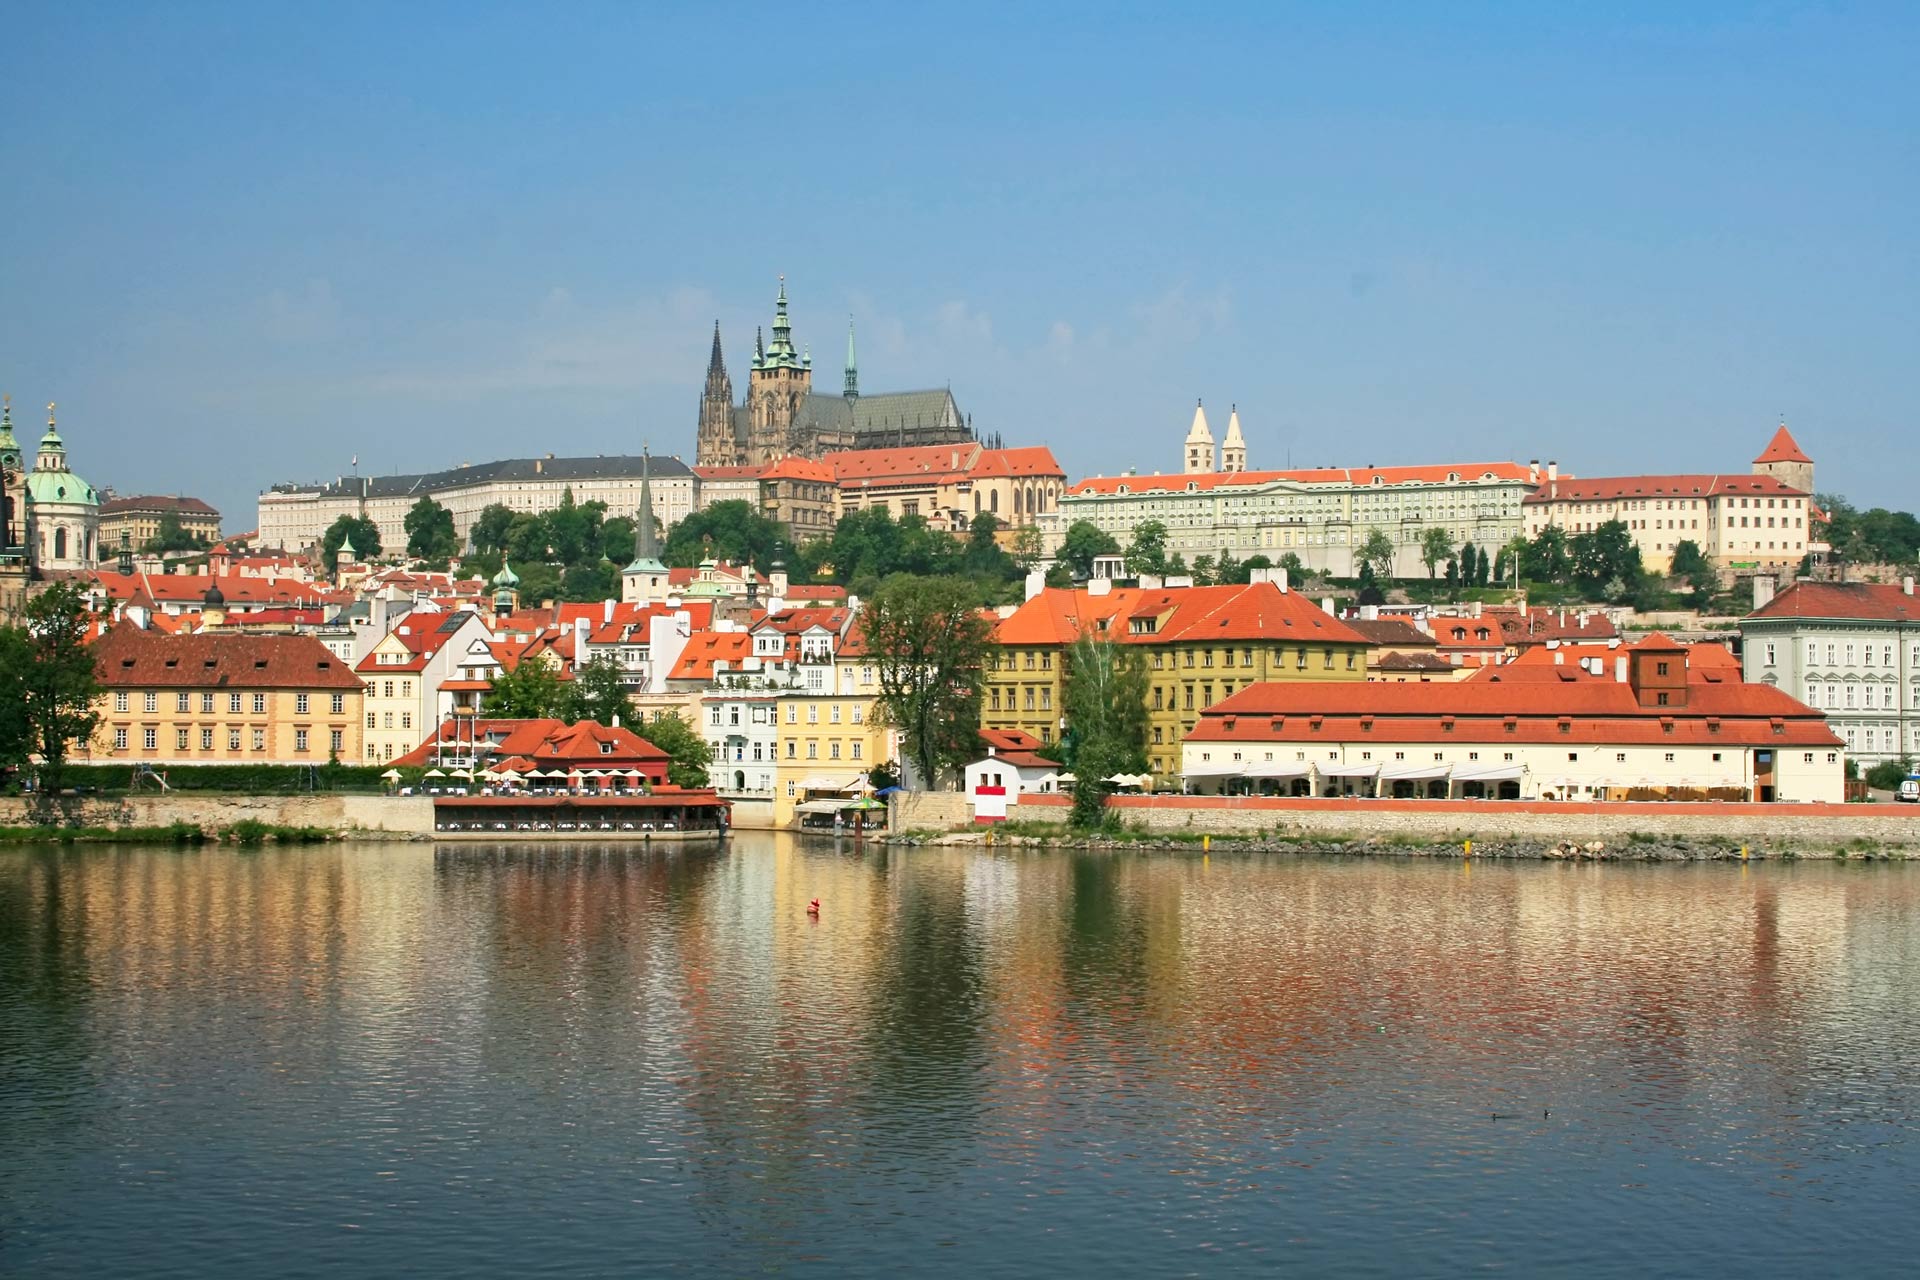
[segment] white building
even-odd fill
[[[1748,681],[1774,687],[1822,711],[1847,745],[1848,754],[1864,765],[1920,756],[1920,611],[1910,576],[1900,585],[1799,582],[1773,596],[1759,579],[1755,611],[1741,621],[1743,670]]]

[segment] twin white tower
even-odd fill
[[[1184,474],[1210,474],[1215,472],[1215,442],[1202,405],[1198,401],[1192,424],[1185,441]],[[1219,447],[1218,471],[1223,473],[1244,472],[1247,468],[1247,451],[1236,407],[1230,408],[1230,417],[1225,438]]]

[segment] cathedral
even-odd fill
[[[757,332],[746,397],[736,404],[716,323],[698,423],[696,459],[697,466],[760,466],[792,455],[813,459],[836,451],[963,443],[974,439],[970,424],[961,414],[949,389],[860,394],[852,328],[850,323],[843,387],[839,395],[818,394],[812,387],[811,355],[794,347],[782,276],[770,342]]]

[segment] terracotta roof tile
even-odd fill
[[[100,682],[107,688],[270,688],[359,690],[363,684],[343,662],[312,636],[287,634],[264,635],[229,632],[165,635],[141,629],[122,621],[93,645]]]
[[[1821,619],[1855,619],[1910,622],[1920,619],[1920,597],[1907,594],[1902,586],[1859,583],[1828,583],[1804,581],[1793,584],[1779,593],[1767,604],[1747,615],[1751,619],[1812,618]]]

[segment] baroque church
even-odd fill
[[[950,390],[942,389],[862,395],[859,388],[853,331],[850,322],[843,387],[839,395],[820,394],[813,389],[810,353],[795,348],[782,276],[770,342],[757,332],[746,397],[736,404],[723,355],[721,335],[716,323],[698,423],[696,463],[699,467],[760,466],[792,455],[816,460],[829,452],[971,442],[974,438],[970,423],[959,411]]]

